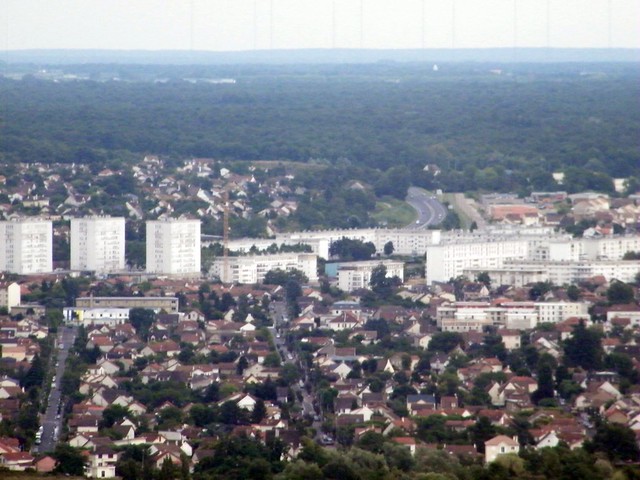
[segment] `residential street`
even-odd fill
[[[55,382],[52,382],[50,393],[47,402],[47,408],[45,413],[41,418],[41,425],[43,426],[42,443],[34,446],[33,453],[39,453],[51,451],[54,449],[62,427],[63,415],[61,401],[61,381],[64,374],[65,366],[69,351],[75,340],[77,333],[77,327],[71,327],[61,326],[56,340],[55,351],[52,355],[52,362],[55,357],[55,372],[54,374]]]

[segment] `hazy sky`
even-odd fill
[[[545,47],[617,47],[640,48],[640,0],[0,0],[0,49],[7,50],[40,48],[182,50],[214,50],[219,51],[282,48],[419,48]]]

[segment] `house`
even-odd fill
[[[432,371],[439,374],[443,372],[449,363],[449,358],[447,354],[441,352],[437,352],[437,353],[433,355],[430,361],[430,366]]]
[[[56,460],[49,456],[45,456],[35,461],[35,468],[37,472],[43,473],[47,473],[52,472],[55,468],[57,464]]]
[[[414,456],[416,451],[417,443],[415,438],[411,437],[396,437],[392,439],[396,444],[402,445],[408,448],[412,456]]]
[[[107,446],[97,446],[94,451],[89,454],[88,460],[88,464],[86,468],[86,476],[93,478],[113,478],[116,476],[115,469],[119,454]]]
[[[30,468],[33,468],[35,459],[27,452],[9,452],[3,453],[0,457],[0,465],[12,471],[24,471]]]
[[[515,330],[503,329],[499,329],[496,333],[502,337],[502,341],[508,351],[514,350],[520,348],[521,344],[521,336],[519,331]]]
[[[492,463],[498,456],[506,454],[518,454],[519,450],[519,444],[516,437],[514,438],[503,435],[499,435],[490,439],[485,442],[485,463]]]
[[[435,396],[431,395],[423,394],[411,394],[407,396],[407,408],[410,412],[414,409],[430,409],[434,410],[436,406],[436,401]]]

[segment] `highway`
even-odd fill
[[[418,213],[418,217],[416,221],[406,227],[409,229],[424,229],[430,226],[434,226],[440,224],[447,217],[447,208],[438,201],[434,195],[422,189],[415,187],[410,187],[405,201],[410,204]]]
[[[40,453],[53,451],[58,440],[62,428],[63,416],[61,400],[61,381],[64,374],[65,366],[69,351],[75,340],[77,333],[77,327],[67,327],[63,325],[59,327],[59,332],[56,339],[56,348],[52,355],[52,361],[55,361],[54,381],[52,383],[45,413],[41,418],[41,424],[43,428],[42,441],[40,445],[35,445],[33,449],[33,453]]]

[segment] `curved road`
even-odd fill
[[[434,195],[422,189],[415,187],[410,187],[405,201],[410,204],[418,213],[418,217],[416,221],[405,228],[412,229],[424,229],[430,226],[439,224],[447,217],[447,208],[438,201]]]

